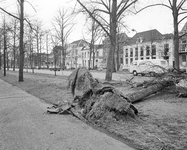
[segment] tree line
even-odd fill
[[[72,33],[75,24],[73,20],[76,16],[76,15],[81,13],[86,16],[86,23],[89,27],[88,26],[88,30],[90,37],[90,58],[94,54],[95,46],[94,48],[95,42],[99,39],[108,38],[109,42],[109,49],[107,53],[107,68],[106,73],[105,80],[112,80],[112,74],[114,71],[119,69],[119,53],[120,49],[118,43],[120,42],[119,39],[118,34],[120,34],[125,27],[124,19],[127,15],[140,13],[146,9],[148,9],[151,7],[163,7],[170,10],[173,17],[173,33],[174,57],[175,63],[174,68],[179,69],[179,39],[186,34],[185,33],[181,35],[178,28],[180,23],[184,21],[187,17],[186,16],[187,11],[186,4],[186,0],[163,0],[160,2],[155,1],[155,4],[151,1],[141,8],[137,9],[137,6],[142,2],[137,0],[76,0],[76,4],[74,8],[71,12],[62,8],[58,9],[58,15],[54,17],[53,24],[52,22],[53,28],[52,29],[44,30],[42,28],[42,21],[34,21],[29,20],[25,14],[24,5],[27,1],[23,0],[17,0],[19,13],[17,16],[8,12],[4,8],[0,7],[1,10],[10,17],[14,18],[11,24],[6,23],[6,17],[4,17],[4,22],[1,29],[0,44],[1,47],[3,47],[4,55],[4,59],[5,61],[8,54],[9,46],[12,46],[14,59],[14,69],[15,67],[16,49],[19,49],[19,82],[23,81],[24,58],[26,50],[26,46],[29,46],[30,53],[33,53],[33,49],[34,45],[35,45],[38,56],[38,65],[39,63],[41,50],[45,42],[47,52],[48,54],[49,46],[50,45],[54,46],[59,45],[62,47],[60,52],[61,60],[61,66],[64,70],[67,51],[68,36]],[[4,61],[4,73],[6,74],[6,64]],[[9,44],[10,38],[13,44],[13,45]],[[31,3],[29,4],[33,7]],[[90,69],[90,62],[89,67]]]

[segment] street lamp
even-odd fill
[[[137,31],[134,29],[133,29],[130,31],[136,32],[136,33],[137,35]]]

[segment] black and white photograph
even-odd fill
[[[0,150],[187,150],[187,0],[0,0]]]

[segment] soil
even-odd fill
[[[187,98],[180,98],[176,96],[177,94],[175,87],[169,87],[154,95],[148,97],[140,102],[134,104],[137,109],[139,110],[138,119],[134,120],[121,120],[116,122],[112,119],[102,120],[102,124],[98,124],[98,125],[112,134],[118,136],[120,140],[124,142],[128,145],[138,150],[186,150],[187,148]],[[67,76],[55,76],[43,74],[31,73],[24,73],[24,82],[18,82],[18,72],[8,71],[5,78],[0,71],[0,78],[13,85],[17,86],[22,89],[35,96],[49,103],[55,104],[61,102],[70,102],[74,99],[69,89],[67,89]],[[139,88],[130,88],[130,86],[124,84],[120,86],[119,84],[115,87],[125,94],[135,92],[141,89]]]

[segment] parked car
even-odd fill
[[[60,71],[61,69],[62,68],[55,66],[57,67],[53,66],[49,68],[51,72],[52,71]]]
[[[103,63],[101,64],[97,67],[98,72],[99,71],[101,71],[106,69],[107,68],[105,63]]]
[[[133,61],[131,65],[130,66],[130,71],[129,69],[130,73],[131,73],[135,76],[137,76],[139,74],[143,75],[147,74],[151,74],[149,75],[154,76],[156,74],[164,73],[165,70],[168,69],[168,62],[166,60],[162,59],[150,59],[146,60],[139,60]]]

